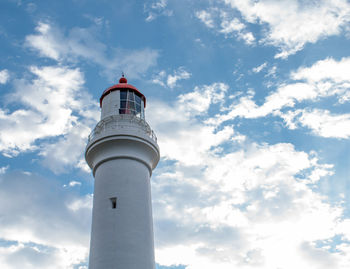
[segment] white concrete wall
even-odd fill
[[[120,91],[118,90],[117,90],[110,92],[108,95],[104,97],[102,101],[101,118],[102,119],[106,117],[111,115],[115,115],[119,114],[120,102]]]
[[[150,174],[148,168],[142,163],[138,161],[129,159],[114,159],[103,163],[98,167],[95,173],[95,184],[93,208],[93,217],[89,269],[154,269],[154,251],[152,213],[150,185]],[[117,197],[117,208],[113,209],[110,198]]]

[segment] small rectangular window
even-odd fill
[[[116,209],[117,207],[117,198],[116,197],[112,197],[111,199],[110,197],[111,204],[113,209]]]

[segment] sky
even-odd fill
[[[161,159],[151,178],[156,260],[158,269],[330,269],[350,269],[350,193],[349,175],[350,163],[350,2],[346,0],[152,0],[148,1],[132,0],[70,0],[52,1],[0,0],[0,269],[87,269],[88,263],[93,187],[94,179],[84,159],[84,152],[88,136],[100,118],[99,99],[105,88],[117,83],[123,71],[129,83],[139,89],[147,98],[146,119],[158,137]]]

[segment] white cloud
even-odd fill
[[[55,136],[67,132],[67,128],[71,125],[75,118],[70,118],[72,111],[70,107],[73,103],[76,94],[80,89],[84,81],[82,75],[78,69],[72,69],[48,67],[42,68],[32,67],[30,70],[37,78],[30,82],[23,80],[17,80],[15,90],[11,97],[12,101],[22,104],[23,108],[14,111],[2,110],[0,117],[0,123],[3,130],[0,140],[0,146],[1,150],[16,152],[33,148],[33,142],[37,139],[43,138],[49,136]],[[25,90],[26,94],[21,93]]]
[[[90,95],[81,88],[84,83],[84,79],[79,69],[72,69],[65,67],[31,67],[30,70],[34,76],[31,80],[23,79],[14,81],[15,89],[8,98],[9,104],[15,103],[21,105],[21,108],[16,110],[4,109],[0,110],[0,124],[2,131],[0,137],[0,149],[2,153],[8,156],[14,156],[21,152],[31,150],[39,150],[40,154],[46,158],[42,161],[55,171],[64,171],[63,167],[74,167],[81,157],[90,128],[98,120],[99,110],[97,104],[92,100]],[[58,140],[51,140],[49,143],[44,140],[48,138],[53,139],[59,137]]]
[[[191,120],[193,117],[205,115],[211,104],[220,104],[228,87],[224,84],[220,83],[213,83],[215,84],[196,87],[194,91],[179,96],[176,103],[170,106],[160,102],[155,102],[150,105],[147,113],[150,124],[155,129],[158,136],[163,138],[158,141],[162,150],[162,156],[168,159],[177,159],[184,163],[198,164],[203,161],[203,156],[210,148],[218,145],[224,141],[228,140],[233,136],[233,131],[231,127],[224,128],[219,130],[212,126],[199,124]]]
[[[62,39],[62,34],[58,30],[54,29],[48,24],[40,22],[35,29],[40,35],[30,35],[26,37],[26,42],[33,48],[37,49],[42,57],[48,57],[53,59],[59,60],[61,54],[65,48],[63,47],[61,42],[56,42],[57,40]]]
[[[221,24],[222,29],[223,30],[219,31],[225,34],[228,34],[234,32],[238,32],[244,29],[245,27],[246,26],[242,23],[236,18],[235,17],[232,21],[224,20]]]
[[[346,127],[348,126],[348,114],[344,114],[334,115],[328,111],[315,110],[311,113],[310,110],[295,110],[296,103],[300,106],[307,101],[316,102],[323,98],[327,98],[335,96],[338,100],[338,104],[342,104],[350,100],[350,94],[348,89],[350,88],[350,58],[344,58],[338,61],[330,58],[318,61],[309,67],[303,67],[291,73],[290,77],[292,82],[280,84],[275,91],[269,94],[262,105],[258,106],[254,100],[254,93],[247,94],[233,99],[233,102],[228,113],[219,115],[210,122],[217,124],[237,117],[248,118],[255,118],[264,117],[271,114],[282,117],[289,128],[294,129],[300,126],[305,126],[311,128],[315,134],[326,137],[348,138],[349,134]],[[276,73],[275,65],[266,75],[272,76]]]
[[[9,169],[9,165],[2,167],[0,167],[0,175],[5,174],[8,169]]]
[[[227,12],[223,10],[216,8],[212,8],[207,10],[202,10],[195,12],[195,16],[209,28],[216,29],[219,33],[223,34],[227,37],[235,36],[237,39],[242,40],[247,44],[250,45],[254,44],[255,38],[253,34],[246,29],[246,25],[240,21],[237,17],[233,17]],[[215,22],[218,21],[218,23]]]
[[[195,14],[197,18],[201,20],[206,26],[210,28],[214,28],[214,21],[210,12],[203,10],[199,11],[198,10]]]
[[[262,71],[263,69],[267,67],[267,62],[264,62],[264,63],[252,69],[252,70],[254,73],[258,73]]]
[[[265,76],[267,77],[271,77],[276,78],[276,76],[277,66],[274,66],[270,68]]]
[[[44,158],[42,162],[44,166],[49,168],[57,174],[65,172],[67,168],[77,167],[82,168],[83,171],[90,172],[90,169],[86,170],[78,165],[81,161],[85,162],[83,155],[85,146],[86,146],[88,135],[90,134],[92,125],[86,125],[78,122],[66,133],[55,141],[53,141],[46,143],[42,143],[40,146],[40,155]],[[98,111],[96,111],[96,115],[99,115]]]
[[[146,22],[150,22],[154,20],[159,16],[171,16],[173,15],[173,11],[167,8],[168,2],[168,0],[161,0],[154,2],[150,3],[146,3],[144,6],[144,12],[148,14],[146,19]]]
[[[338,61],[332,58],[328,58],[324,60],[321,60],[317,62],[310,67],[301,67],[296,71],[291,73],[292,78],[296,80],[305,80],[309,82],[316,83],[329,79],[337,83],[342,83],[346,82],[350,80],[350,69],[349,71],[350,63],[350,57],[345,57]]]
[[[10,77],[9,73],[7,69],[4,69],[0,71],[0,84],[6,84],[8,81]]]
[[[165,87],[165,85],[164,80],[166,76],[166,72],[163,70],[161,71],[153,77],[152,82],[153,83],[158,84],[164,87]]]
[[[252,32],[238,32],[238,38],[244,40],[246,44],[250,45],[254,44],[255,38]]]
[[[84,197],[80,197],[74,200],[69,202],[69,204],[67,204],[67,207],[71,210],[75,212],[80,210],[83,209],[87,209],[90,211],[92,211],[93,196],[89,194]],[[69,185],[71,186],[71,181]]]
[[[115,79],[115,73],[122,70],[127,74],[129,78],[137,78],[152,66],[156,65],[158,54],[156,50],[146,48],[138,50],[129,50],[118,48],[107,48],[105,44],[96,38],[94,28],[72,28],[65,36],[62,30],[48,23],[40,22],[36,28],[37,34],[26,36],[26,45],[33,50],[39,52],[40,56],[51,58],[61,63],[74,62],[78,59],[87,60],[99,65],[103,70],[104,74],[111,80]]]
[[[226,36],[235,33],[238,38],[244,40],[246,44],[251,45],[254,43],[255,39],[254,35],[250,32],[246,31],[246,25],[236,18],[231,19],[229,15],[225,12],[221,12],[221,25],[220,23],[221,30],[218,32],[225,34]]]
[[[68,185],[70,186],[68,187],[81,186],[82,183],[78,181],[73,181],[75,180],[71,181],[70,181]]]
[[[334,35],[339,35],[350,21],[350,4],[345,0],[329,1],[325,0],[314,2],[291,0],[286,1],[268,0],[262,0],[258,1],[248,0],[225,0],[225,3],[240,11],[245,20],[250,23],[260,24],[265,29],[265,36],[260,42],[278,47],[281,51],[274,57],[279,58],[285,58],[294,53],[302,49],[306,43],[315,43],[319,40]]]
[[[234,267],[251,269],[258,267],[262,269],[279,268],[291,269],[298,268],[325,268],[329,266],[345,269],[348,265],[349,251],[335,253],[316,246],[318,240],[327,240],[343,233],[338,227],[339,223],[343,223],[343,207],[329,204],[325,198],[316,192],[318,182],[333,173],[333,166],[329,164],[320,164],[315,153],[298,151],[290,143],[279,143],[274,145],[253,143],[248,139],[235,140],[235,136],[240,136],[231,125],[210,124],[216,120],[206,113],[216,106],[223,106],[228,85],[217,83],[211,85],[196,87],[192,92],[182,95],[170,106],[161,102],[153,102],[149,107],[149,120],[158,135],[163,160],[163,164],[153,175],[152,191],[154,203],[155,233],[157,262],[163,265],[186,264],[186,268],[195,269],[211,268],[226,269]],[[315,260],[323,253],[323,263]]]
[[[348,89],[350,88],[350,57],[345,57],[338,61],[334,59],[330,58],[323,60],[318,61],[310,67],[304,67],[300,68],[296,71],[291,73],[291,78],[295,80],[302,80],[306,82],[316,88],[320,96],[325,96],[336,95],[340,103],[343,103],[350,100],[350,93]]]
[[[6,175],[2,175],[0,181],[0,213],[3,218],[1,225],[0,237],[3,243],[0,248],[0,266],[5,269],[24,268],[50,268],[54,269],[69,268],[73,269],[77,265],[86,261],[88,253],[90,226],[91,209],[87,207],[81,206],[75,210],[71,210],[66,204],[72,204],[80,198],[76,193],[70,193],[62,188],[60,183],[52,179],[44,179],[37,175],[26,175],[22,173],[7,173]]]
[[[179,67],[178,70],[175,70],[173,75],[168,74],[167,80],[166,82],[168,87],[173,88],[176,86],[177,81],[181,80],[188,79],[191,77],[191,73],[190,73],[183,68],[184,67]]]
[[[178,96],[178,106],[180,110],[184,113],[188,113],[192,116],[203,114],[207,113],[210,106],[212,104],[222,103],[224,100],[224,96],[228,89],[227,85],[223,83],[214,83],[210,85],[206,85],[199,87],[195,87],[193,91],[188,93],[184,94]]]
[[[301,255],[306,258],[307,261],[309,261],[309,266],[312,266],[320,269],[337,268],[338,268],[339,265],[337,261],[327,250],[323,249],[317,248],[313,245],[305,242],[300,247],[300,251]]]
[[[344,114],[336,115],[331,113],[327,110],[318,110],[320,109],[309,110],[303,109],[305,110],[296,110],[292,115],[287,113],[286,121],[288,128],[295,129],[299,124],[303,126],[307,127],[311,129],[313,133],[319,136],[326,137],[341,138],[346,139],[350,137],[350,114]],[[293,117],[287,117],[291,115]]]
[[[188,79],[190,78],[192,74],[185,69],[185,68],[181,66],[176,70],[173,71],[173,74],[169,74],[167,75],[166,71],[163,70],[153,76],[152,81],[153,83],[158,84],[164,87],[167,86],[170,88],[174,88],[179,80],[183,80]]]

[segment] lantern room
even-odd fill
[[[113,115],[121,115],[126,114],[133,115],[144,120],[145,119],[144,110],[146,104],[146,100],[145,96],[132,85],[128,84],[126,79],[123,75],[119,80],[119,84],[114,85],[106,89],[103,93],[100,99],[101,115],[101,119]]]

